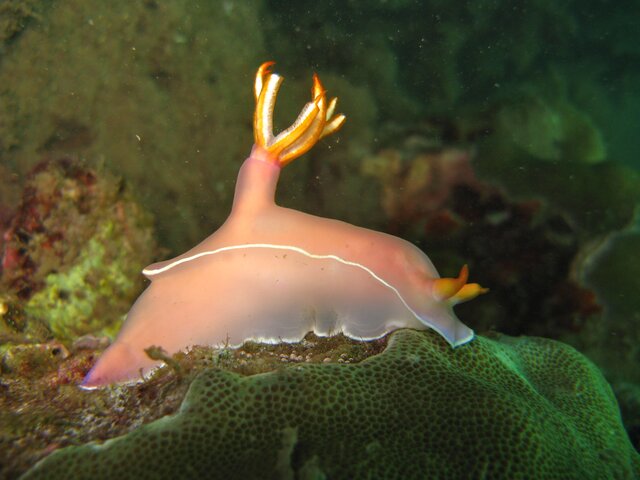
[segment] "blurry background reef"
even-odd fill
[[[473,280],[492,288],[490,293],[458,308],[461,318],[480,334],[538,335],[567,342],[595,362],[613,388],[622,410],[624,424],[636,449],[640,444],[640,283],[640,142],[636,141],[640,102],[640,43],[633,19],[640,17],[640,3],[614,8],[600,1],[487,2],[393,1],[330,2],[268,0],[191,2],[186,0],[89,2],[79,1],[3,0],[0,4],[0,403],[5,419],[16,418],[17,398],[30,399],[32,421],[56,432],[21,457],[20,433],[33,426],[27,422],[0,433],[1,451],[18,459],[11,473],[22,471],[49,448],[123,432],[112,430],[60,439],[61,423],[79,420],[77,411],[60,410],[61,420],[42,418],[41,402],[71,390],[115,332],[145,282],[139,272],[146,264],[183,252],[217,228],[229,213],[237,171],[252,145],[253,77],[259,63],[273,59],[286,79],[276,111],[276,125],[287,125],[308,96],[309,71],[317,71],[349,120],[342,131],[284,170],[277,199],[283,205],[406,237],[427,252],[444,276],[454,275],[462,263],[469,263]],[[152,416],[122,414],[122,424],[149,422]],[[150,398],[122,394],[144,412]],[[38,377],[38,389],[28,383]]]

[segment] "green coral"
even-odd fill
[[[88,333],[114,336],[120,327],[123,313],[126,309],[112,307],[115,300],[123,298],[130,299],[132,290],[136,291],[138,284],[135,280],[139,273],[136,268],[137,264],[132,257],[134,253],[124,244],[115,249],[116,244],[123,243],[122,233],[112,221],[105,221],[98,229],[96,233],[79,253],[77,260],[68,270],[47,275],[44,288],[32,296],[24,308],[26,314],[33,318],[39,318],[45,321],[56,338],[63,340],[69,340]]]
[[[425,478],[472,478],[632,478],[640,474],[640,460],[624,432],[613,393],[595,366],[573,348],[557,342],[538,338],[480,337],[464,348],[452,349],[435,333],[403,330],[394,333],[385,352],[356,364],[297,364],[261,375],[243,376],[219,369],[205,370],[192,384],[179,412],[100,445],[93,444],[63,449],[46,458],[25,475],[23,479],[49,478],[335,478]]]

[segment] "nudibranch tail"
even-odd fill
[[[314,74],[312,90],[312,100],[305,105],[292,125],[274,137],[273,132],[273,112],[278,92],[284,78],[274,73],[270,69],[274,62],[264,62],[257,71],[254,87],[254,92],[256,100],[256,107],[254,115],[254,138],[256,144],[270,154],[275,163],[282,167],[308,151],[316,144],[318,140],[337,131],[343,124],[346,117],[341,114],[334,117],[334,113],[338,98],[333,98],[327,103],[326,92],[318,76]]]

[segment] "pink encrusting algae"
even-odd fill
[[[239,345],[248,340],[273,343],[299,341],[310,330],[321,336],[341,332],[350,337],[364,340],[378,338],[397,328],[435,329],[455,348],[473,339],[473,331],[458,320],[451,307],[486,291],[477,284],[467,284],[467,267],[463,267],[458,278],[441,278],[427,256],[415,246],[400,238],[330,219],[319,217],[275,205],[274,196],[281,168],[310,149],[321,138],[338,130],[346,118],[335,114],[336,99],[327,102],[326,92],[315,75],[311,102],[307,103],[293,125],[275,137],[272,133],[272,114],[282,78],[270,71],[271,61],[258,69],[255,85],[256,107],[254,118],[255,145],[239,171],[232,210],[226,222],[215,232],[191,250],[173,259],[149,266],[143,272],[152,283],[134,304],[116,340],[104,353],[82,383],[83,388],[94,388],[114,383],[138,380],[159,364],[146,355],[144,349],[157,345],[171,354],[195,345]]]

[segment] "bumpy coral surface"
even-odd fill
[[[180,352],[169,359],[160,349],[149,349],[150,355],[166,362],[171,367],[159,369],[149,380],[142,383],[90,391],[81,390],[77,387],[106,345],[86,337],[73,343],[68,349],[59,343],[16,345],[4,353],[0,345],[0,464],[0,480],[17,478],[36,463],[55,449],[118,437],[160,418],[177,412],[192,381],[204,370],[214,366],[242,375],[254,375],[272,371],[285,365],[307,363],[357,363],[384,350],[387,344],[387,337],[371,342],[360,342],[338,335],[331,337],[319,337],[309,334],[299,343],[261,344],[249,342],[237,349],[202,347],[194,347],[188,353]]]
[[[179,412],[102,445],[74,447],[55,452],[26,474],[23,478],[350,478],[550,478],[631,478],[640,475],[640,459],[626,438],[612,392],[597,369],[571,347],[552,341],[533,338],[479,338],[464,348],[452,349],[435,333],[403,330],[394,333],[385,352],[356,364],[298,364],[264,374],[244,377],[221,369],[206,370],[192,384]]]

